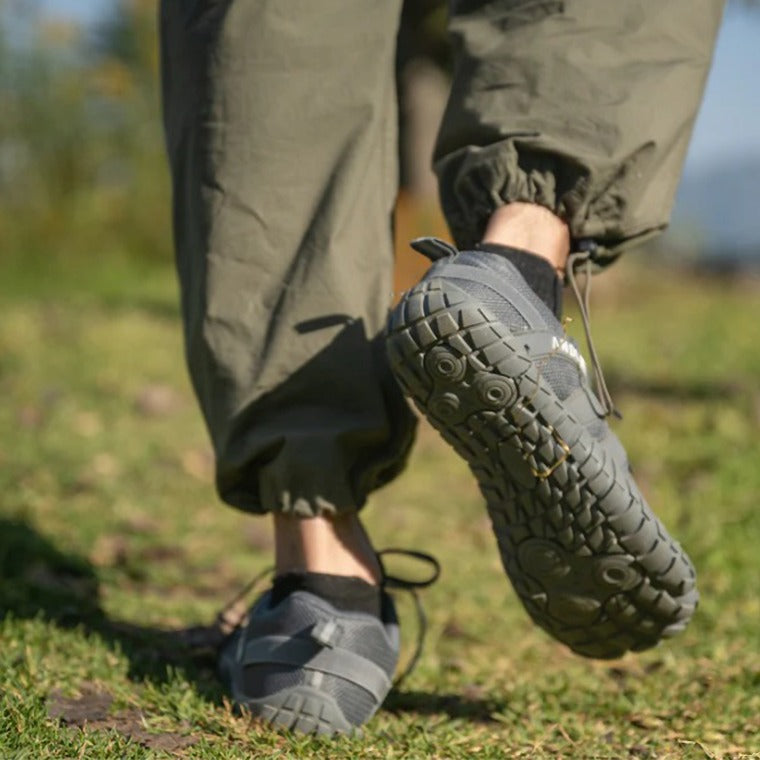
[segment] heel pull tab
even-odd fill
[[[410,246],[416,251],[424,255],[433,262],[437,261],[443,258],[456,256],[459,252],[453,245],[445,241],[435,237],[421,237],[415,239],[410,242]]]

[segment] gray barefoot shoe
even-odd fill
[[[383,591],[383,621],[367,613],[340,611],[323,599],[307,591],[295,591],[272,608],[270,593],[265,593],[253,607],[245,624],[232,635],[221,651],[218,669],[236,703],[269,723],[300,732],[321,734],[350,733],[369,719],[383,702],[389,690],[399,651],[399,630],[393,602]]]
[[[387,352],[399,384],[442,435],[469,464],[485,497],[505,569],[528,613],[538,625],[579,654],[603,658],[619,656],[628,650],[642,650],[684,629],[698,601],[692,563],[649,508],[633,480],[623,447],[605,422],[605,411],[590,387],[582,357],[573,341],[508,260],[496,254],[476,251],[459,252],[439,240],[422,239],[414,246],[435,261],[423,280],[403,297],[388,319]]]

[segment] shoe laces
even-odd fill
[[[428,628],[428,620],[418,590],[431,586],[439,577],[441,572],[441,565],[435,557],[425,552],[391,547],[378,551],[376,555],[381,571],[380,589],[386,591],[403,591],[409,593],[412,598],[417,616],[417,632],[414,652],[407,663],[393,681],[393,687],[397,688],[414,670],[423,652]],[[217,613],[213,627],[219,632],[219,646],[245,624],[248,616],[248,609],[240,611],[241,603],[269,576],[275,571],[271,566],[266,568],[255,576],[238,591]],[[404,556],[426,563],[431,569],[429,577],[421,579],[409,579],[390,574],[386,570],[383,559],[388,556]]]
[[[590,323],[590,303],[592,276],[592,260],[590,251],[585,250],[570,254],[566,269],[566,277],[573,291],[579,309],[594,377],[594,382],[597,395],[604,408],[604,416],[613,416],[622,420],[622,415],[615,406],[605,380],[601,364],[592,339]],[[576,270],[582,269],[584,276],[584,286],[582,294],[576,276]]]
[[[395,548],[387,548],[376,553],[382,572],[381,588],[388,591],[398,590],[407,592],[412,598],[417,615],[417,633],[414,652],[408,662],[394,680],[393,687],[397,688],[413,671],[417,665],[422,655],[428,628],[428,620],[419,593],[419,589],[427,588],[439,578],[441,571],[440,563],[435,557],[425,552]],[[402,578],[388,573],[385,568],[382,558],[389,555],[409,557],[423,562],[432,568],[430,576],[422,580]]]

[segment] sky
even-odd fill
[[[735,1],[729,5],[719,37],[705,96],[693,136],[686,167],[687,173],[700,171],[728,159],[745,158],[749,156],[760,157],[760,84],[758,80],[760,69],[760,8],[751,12]],[[50,13],[76,19],[89,24],[113,6],[115,0],[40,0],[40,5]]]
[[[693,135],[687,162],[687,170],[699,170],[716,164],[727,158],[735,159],[749,156],[760,157],[760,81],[757,76],[760,71],[760,8],[750,11],[733,4],[727,10],[718,40],[705,94]]]

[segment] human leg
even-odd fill
[[[161,7],[164,114],[174,193],[174,223],[188,365],[215,448],[218,492],[229,504],[256,513],[275,512],[276,565],[279,576],[316,572],[377,583],[380,569],[356,515],[369,492],[399,472],[411,440],[414,421],[387,367],[378,335],[391,299],[392,252],[390,218],[396,190],[394,39],[399,10],[397,2],[341,0],[316,4],[305,0],[192,2],[163,0]],[[300,670],[301,682],[291,680],[300,650],[291,652],[287,662],[268,663],[255,641],[266,626],[282,625],[278,635],[291,637],[288,609],[334,616],[375,633],[379,646],[360,655],[386,669],[394,651],[392,611],[383,592],[374,592],[383,603],[382,618],[360,619],[301,588],[282,603],[258,605],[227,664],[235,695],[241,702],[252,687],[258,696],[248,705],[271,719],[296,721],[315,730],[342,730],[376,708],[377,687],[361,711],[347,712],[337,692],[342,675],[325,671],[322,705],[314,671]],[[306,711],[325,708],[326,714],[296,717],[291,698]],[[346,673],[344,695],[358,688]]]
[[[460,248],[479,243],[493,213],[504,203],[525,202],[547,207],[569,226],[573,251],[585,240],[595,244],[594,258],[602,263],[666,226],[705,81],[722,12],[723,0],[686,0],[654,5],[643,0],[624,4],[582,1],[531,3],[515,0],[486,3],[477,0],[451,0],[451,24],[456,54],[454,80],[435,155],[444,211]]]
[[[483,243],[500,245],[531,252],[549,262],[555,271],[563,272],[570,252],[570,237],[568,225],[559,217],[547,208],[533,203],[511,202],[498,207],[490,216],[482,238]]]
[[[368,537],[355,513],[304,518],[277,512],[274,516],[275,536],[275,574],[280,576],[290,573],[310,572],[355,577],[376,585],[381,581],[381,571]]]
[[[398,379],[423,412],[472,467],[486,498],[504,566],[528,612],[545,629],[582,655],[608,657],[646,647],[684,628],[697,601],[692,565],[651,511],[633,482],[623,448],[605,422],[607,410],[591,390],[584,361],[555,316],[521,273],[531,269],[531,252],[562,271],[569,252],[582,250],[598,264],[607,263],[627,246],[665,226],[709,61],[722,4],[705,2],[700,14],[684,2],[656,8],[649,4],[478,2],[453,2],[452,25],[459,43],[452,95],[440,134],[436,162],[444,210],[463,253],[430,240],[417,243],[436,263],[393,313],[390,323],[389,354]]]
[[[353,512],[362,505],[368,492],[399,469],[413,425],[376,343],[392,294],[391,214],[396,190],[393,36],[398,13],[397,3],[332,1],[327,7],[303,1],[191,3],[165,0],[162,4],[164,111],[174,190],[174,222],[188,364],[217,455],[217,484],[223,500],[245,510],[309,515]]]

